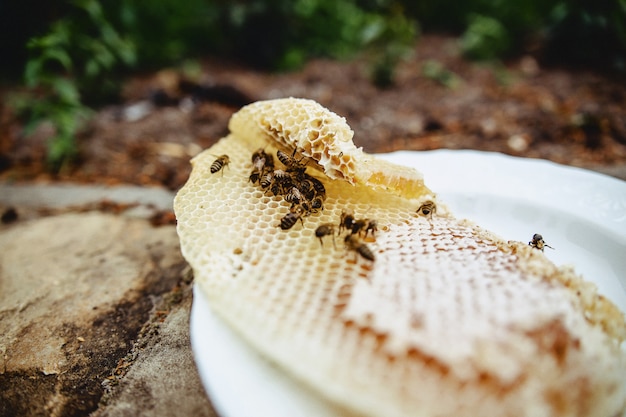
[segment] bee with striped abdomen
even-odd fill
[[[284,195],[288,193],[294,186],[294,182],[292,176],[287,172],[283,170],[274,170],[272,182],[270,188],[270,192],[274,195]]]
[[[331,223],[326,223],[317,227],[315,231],[315,235],[320,241],[320,243],[323,247],[323,238],[326,236],[332,236],[333,242],[333,246],[335,246],[335,241],[334,237],[336,229],[335,225]]]
[[[220,156],[214,161],[210,167],[210,170],[211,174],[214,174],[221,170],[230,163],[230,159],[228,155],[225,154]]]
[[[294,156],[295,152],[291,156],[284,152],[278,149],[277,153],[277,157],[282,164],[286,167],[288,171],[296,172],[300,173],[304,173],[306,167],[306,163],[302,163],[303,157],[301,160],[297,160]]]
[[[308,182],[310,185],[314,194],[314,196],[318,196],[325,200],[326,196],[326,191],[324,186],[322,182],[318,179],[310,175],[305,174],[305,178],[304,180]]]
[[[292,186],[290,190],[286,193],[284,197],[285,201],[286,201],[293,204],[299,204],[305,200],[304,196],[296,186]]]
[[[289,212],[282,218],[281,217],[280,228],[283,230],[287,230],[292,228],[299,219],[303,223],[302,218],[305,213],[305,209],[302,205],[298,204],[299,205],[292,205]]]
[[[261,148],[253,153],[252,158],[252,171],[250,175],[249,179],[253,184],[260,180],[264,173],[274,169],[274,163],[272,155],[268,154]]]
[[[274,172],[272,171],[268,171],[263,174],[260,178],[260,184],[261,188],[265,190],[269,188],[272,184],[274,180]]]
[[[344,240],[346,246],[348,250],[351,250],[362,257],[370,261],[375,261],[375,257],[373,253],[369,247],[356,235],[352,234],[348,234]]]

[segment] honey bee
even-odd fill
[[[283,230],[287,230],[292,228],[299,219],[302,223],[302,218],[305,213],[305,209],[302,205],[294,205],[290,208],[290,212],[286,214],[282,219],[281,217],[280,228]]]
[[[258,159],[268,159],[269,154],[266,153],[264,148],[259,148],[252,154],[252,158],[251,158],[253,163]]]
[[[356,235],[352,234],[348,234],[344,239],[347,249],[355,251],[357,254],[370,261],[375,261],[375,257],[373,253],[369,247]]]
[[[417,214],[432,218],[432,215],[436,213],[437,208],[435,203],[431,201],[426,201],[416,210]]]
[[[294,186],[293,179],[289,174],[282,170],[273,170],[273,176],[270,188],[270,190],[273,195],[284,195],[288,193]]]
[[[295,204],[299,204],[304,201],[304,197],[303,195],[297,187],[293,186],[292,186],[290,190],[286,193],[284,197],[285,201]]]
[[[377,228],[377,221],[370,219],[359,219],[357,220],[353,220],[352,223],[350,230],[349,228],[351,234],[355,234],[362,235],[364,231],[364,237],[368,236],[371,231],[373,237],[375,237],[375,233],[378,229]]]
[[[335,233],[335,225],[331,223],[326,223],[317,227],[315,231],[315,236],[320,240],[320,244],[321,244],[323,248],[323,238],[326,236],[332,236],[333,240],[333,246],[335,246],[335,241],[334,237]]]
[[[273,169],[274,165],[273,158],[270,154],[268,154],[261,148],[253,153],[252,158],[252,162],[253,168],[249,180],[253,183],[259,181],[263,174],[268,171]]]
[[[277,179],[281,180],[284,180],[291,179],[291,174],[288,172],[284,170],[282,170],[276,169],[278,170],[274,170],[274,175]]]
[[[298,181],[298,177],[296,174],[296,180],[298,183],[298,186],[300,190],[307,199],[311,200],[316,197],[316,192],[313,185],[313,182],[308,179],[308,175],[304,174],[303,178],[299,179],[299,181]]]
[[[270,187],[272,184],[274,180],[274,172],[272,171],[268,171],[261,176],[260,181],[260,185],[262,189],[266,189]]]
[[[230,163],[230,159],[228,155],[225,154],[220,156],[214,161],[210,167],[210,170],[211,174],[217,173],[219,171]]]
[[[303,211],[303,216],[308,216],[313,213],[313,210],[309,201],[305,200],[304,200],[297,204],[297,205],[301,207]],[[293,209],[293,206],[296,204],[293,204],[292,207]]]
[[[351,212],[348,212],[342,211],[340,218],[340,220],[339,227],[340,231],[344,229],[349,230],[351,231],[353,227],[353,223],[355,222],[355,218]]]
[[[356,220],[356,219],[352,221],[351,228],[349,229],[351,234],[361,234],[361,231],[365,230],[367,226],[368,220],[366,219],[360,219]]]
[[[306,174],[305,179],[311,186],[315,196],[318,196],[325,200],[326,197],[326,191],[324,186],[322,182],[318,179],[312,176]]]
[[[311,209],[316,212],[320,210],[323,210],[323,200],[321,197],[317,196],[315,196],[311,201]]]
[[[372,236],[375,237],[375,233],[378,229],[377,228],[377,222],[376,220],[368,219],[367,224],[365,228],[365,236],[366,238],[371,231]]]
[[[532,239],[528,244],[534,248],[541,250],[542,252],[544,251],[544,247],[549,247],[547,248],[555,249],[554,248],[546,244],[541,234],[535,233],[532,238]]]
[[[303,173],[306,168],[306,163],[303,165],[302,160],[298,160],[294,157],[295,151],[291,156],[279,150],[277,152],[277,157],[280,161],[286,167],[288,171],[300,172]]]
[[[313,183],[307,179],[308,175],[304,174],[302,178],[300,178],[298,182],[298,186],[300,190],[306,197],[306,198],[311,199],[315,196],[315,191],[313,187]],[[298,179],[297,176],[296,174],[296,179]]]

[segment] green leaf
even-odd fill
[[[381,37],[381,36],[385,30],[386,25],[384,19],[380,16],[372,15],[368,20],[364,26],[361,32],[361,40],[362,44],[366,45],[371,43],[377,39]]]
[[[94,22],[100,22],[104,17],[102,8],[99,2],[95,0],[74,0],[72,3],[76,6],[86,11],[90,17]]]
[[[52,86],[53,90],[58,96],[61,102],[74,105],[79,105],[80,101],[80,94],[76,85],[74,81],[63,77],[59,77],[54,80]]]
[[[24,80],[27,87],[32,88],[38,87],[40,85],[42,68],[42,61],[39,59],[32,59],[27,61],[24,73]]]
[[[86,61],[85,66],[85,75],[89,78],[95,78],[99,75],[100,71],[100,66],[98,62],[95,58],[91,57]]]
[[[129,66],[134,66],[137,61],[137,56],[135,47],[133,43],[127,39],[122,39],[120,44],[117,50],[117,54],[124,63]]]
[[[470,17],[470,22],[467,29],[460,39],[460,45],[464,54],[471,59],[486,60],[497,58],[507,51],[510,45],[510,41],[508,31],[500,21],[492,17],[473,13]]]
[[[62,67],[67,71],[71,70],[72,66],[72,60],[67,51],[61,48],[56,47],[54,48],[48,48],[44,50],[42,54],[40,59],[47,61],[55,61],[61,64]]]

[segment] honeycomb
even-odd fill
[[[286,98],[253,103],[243,108],[231,117],[229,124],[230,132],[251,143],[256,143],[260,140],[290,149],[297,149],[302,156],[308,158],[311,163],[322,169],[330,179],[342,179],[352,184],[359,183],[370,187],[396,193],[408,198],[417,198],[430,192],[423,182],[422,174],[409,168],[392,164],[382,160],[377,160],[366,154],[352,142],[353,132],[343,118],[323,107],[313,100],[297,98]]]
[[[192,160],[193,170],[187,183],[177,194],[174,204],[183,254],[194,270],[196,279],[214,309],[248,343],[303,384],[309,385],[325,398],[363,416],[615,416],[626,409],[626,355],[620,347],[626,333],[623,314],[571,270],[555,268],[541,252],[519,242],[506,242],[470,222],[455,219],[422,183],[407,195],[395,188],[377,186],[396,181],[399,170],[381,171],[375,186],[359,179],[360,164],[377,164],[376,158],[351,149],[351,132],[339,116],[324,116],[337,131],[328,130],[322,146],[312,143],[317,139],[302,122],[330,112],[313,102],[289,99],[254,103],[256,111],[244,108],[231,119],[231,133]],[[324,183],[326,194],[323,210],[308,212],[288,230],[280,229],[281,219],[293,210],[284,195],[273,195],[249,179],[253,164],[250,156],[260,148],[274,156],[279,149],[296,150],[296,155],[314,160],[305,171]],[[359,219],[376,219],[377,231],[367,234],[341,230],[338,223],[347,212]],[[345,242],[349,235],[373,252],[373,261]],[[317,238],[315,229],[324,224],[336,225],[336,234]],[[228,155],[230,163],[214,174],[210,170],[218,155]],[[418,209],[427,202],[435,202],[437,210],[426,214]],[[422,182],[418,173],[406,180],[415,184]]]

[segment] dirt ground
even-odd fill
[[[53,175],[44,169],[45,144],[52,132],[51,127],[43,125],[30,137],[23,137],[20,122],[4,107],[0,121],[0,181],[69,181],[108,184],[124,183],[146,185],[161,185],[176,191],[185,181],[190,171],[189,158],[227,134],[228,119],[240,106],[256,100],[291,96],[311,98],[346,118],[355,133],[354,142],[369,152],[389,152],[394,150],[475,149],[550,160],[560,163],[608,172],[615,168],[624,173],[626,165],[626,82],[614,76],[567,68],[544,68],[534,58],[527,56],[499,64],[471,63],[463,59],[453,38],[426,34],[416,45],[414,57],[398,66],[395,84],[387,88],[377,88],[371,83],[365,58],[349,62],[314,60],[299,71],[279,74],[264,73],[232,63],[209,59],[203,60],[201,75],[194,80],[182,78],[174,69],[135,76],[124,85],[123,104],[99,109],[92,121],[79,138],[79,156],[76,163]]]

